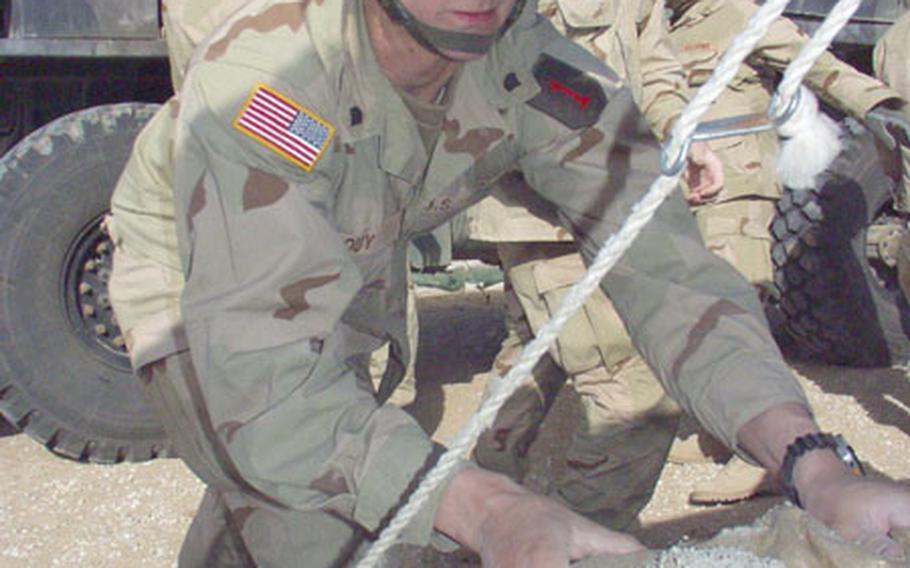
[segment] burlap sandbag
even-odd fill
[[[574,568],[777,568],[852,568],[910,566],[910,531],[904,530],[893,536],[904,546],[905,560],[899,563],[889,562],[858,547],[845,542],[829,529],[800,509],[789,505],[782,505],[772,509],[750,526],[725,529],[711,539],[703,542],[677,545],[666,550],[651,550],[636,554],[619,557],[597,557],[574,563]]]

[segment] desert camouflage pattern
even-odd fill
[[[910,12],[905,12],[889,29],[876,44],[873,53],[873,68],[877,77],[894,89],[904,97],[910,96],[910,60],[907,59],[908,47],[910,40]]]
[[[604,294],[594,293],[565,326],[552,349],[534,369],[532,381],[521,387],[504,405],[491,428],[480,437],[474,455],[480,465],[522,481],[529,468],[528,452],[544,419],[568,376],[582,410],[576,416],[564,467],[557,478],[549,481],[547,491],[575,510],[605,526],[619,530],[629,528],[650,499],[676,431],[680,412],[633,346],[618,314]],[[495,360],[495,371],[504,375],[517,360],[524,343],[550,318],[573,284],[586,270],[572,243],[503,243],[498,248],[507,277],[506,314],[508,334]]]
[[[632,93],[635,100],[646,119],[661,139],[665,138],[673,121],[688,101],[686,79],[667,37],[663,2],[652,0],[637,2],[570,0],[540,0],[539,11],[565,35],[589,50],[619,74]]]
[[[668,0],[666,5],[675,12],[671,19],[670,38],[678,57],[685,67],[688,84],[694,88],[700,87],[711,75],[721,57],[739,31],[743,29],[758,7],[749,0]],[[796,56],[807,38],[791,21],[781,18],[773,24],[768,33],[762,37],[727,89],[703,118],[707,120],[745,114],[767,112],[776,79]],[[775,133],[767,133],[710,141],[711,147],[724,163],[726,184],[717,200],[722,201],[748,196],[779,197],[780,191],[774,172],[774,158],[777,152]],[[870,109],[885,100],[897,96],[896,92],[877,80],[861,73],[827,52],[822,55],[806,76],[804,82],[820,99],[858,119],[862,119]]]
[[[774,201],[779,198],[782,190],[775,172],[775,161],[779,149],[776,133],[770,131],[710,141],[710,145],[724,165],[725,185],[715,201],[694,209],[702,235],[708,247],[733,265],[763,292],[773,282],[773,266],[770,254],[772,239],[768,228],[774,213]],[[697,89],[711,76],[721,56],[758,8],[751,0],[668,0],[667,4],[673,11],[669,36],[680,60],[684,65],[689,85]],[[777,79],[805,42],[806,37],[791,21],[781,18],[759,42],[728,87],[704,116],[705,120],[767,111]],[[861,73],[828,53],[822,55],[803,81],[822,100],[860,120],[874,105],[898,95],[879,81]]]
[[[527,452],[556,393],[569,377],[584,409],[575,425],[563,476],[552,483],[552,492],[574,509],[603,524],[618,529],[628,527],[651,497],[677,426],[678,410],[636,351],[609,299],[596,292],[570,321],[552,349],[550,358],[535,369],[534,380],[520,390],[501,410],[492,428],[480,438],[474,457],[484,466],[522,480],[527,470]],[[518,195],[528,194],[519,175],[503,179],[492,197],[467,210],[467,228],[472,239],[496,241],[506,278],[508,336],[496,360],[500,372],[518,357],[521,345],[551,317],[559,301],[584,273],[584,266],[571,241],[573,236],[540,206],[525,210]],[[672,51],[666,31],[663,2],[543,0],[538,8],[561,32],[618,72],[654,132],[664,137],[688,100],[685,73]]]
[[[672,403],[665,398],[647,366],[638,358],[607,299],[594,295],[570,322],[552,350],[552,361],[535,369],[535,380],[511,399],[479,444],[475,456],[481,464],[522,479],[527,467],[527,451],[559,386],[570,376],[583,408],[568,455],[564,478],[555,481],[552,490],[574,508],[617,529],[628,525],[649,500],[677,425]],[[640,26],[641,21],[665,23],[663,17],[652,11],[650,20],[629,17],[637,8],[634,3],[555,0],[541,3],[541,10],[563,31],[623,74],[647,118],[657,108],[661,120],[649,120],[659,134],[681,110],[681,102],[665,96],[681,72],[693,89],[702,85],[710,76],[722,54],[756,8],[747,2],[670,2],[683,16],[674,20],[668,39],[663,26]],[[707,248],[731,264],[762,294],[773,281],[769,227],[780,190],[773,167],[778,148],[776,134],[768,132],[710,142],[725,168],[726,185],[715,202],[692,209]],[[472,235],[496,235],[508,282],[510,335],[496,361],[501,368],[516,357],[521,340],[541,327],[584,268],[568,254],[569,249],[529,241],[565,241],[571,237],[550,219],[522,214],[508,192],[500,191],[496,199],[487,199],[467,212]],[[767,111],[774,77],[796,53],[804,38],[794,25],[781,21],[763,41],[726,91],[705,118],[718,118]],[[879,83],[829,56],[816,65],[807,81],[858,118],[874,105],[895,94]],[[620,485],[629,489],[618,495],[609,488]],[[655,100],[668,101],[665,105],[649,106]],[[645,2],[637,10],[648,11]]]
[[[910,60],[908,60],[908,41],[910,41],[910,12],[905,12],[876,43],[873,53],[873,68],[877,77],[897,91],[906,100],[910,100]],[[896,195],[896,207],[905,212],[910,206],[910,149],[901,145],[902,167],[901,185],[903,190]],[[899,266],[903,267],[901,281],[905,294],[910,290],[910,271],[909,260],[904,254],[909,247],[903,246]]]
[[[249,3],[197,49],[178,98],[161,112],[171,120],[172,148],[135,156],[131,172],[149,176],[117,185],[111,221],[118,245],[111,285],[116,290],[137,283],[122,272],[140,269],[120,262],[121,250],[146,267],[178,267],[185,280],[177,315],[164,327],[148,304],[160,301],[162,289],[157,280],[143,290],[114,293],[116,313],[135,314],[128,324],[132,360],[161,417],[182,440],[184,460],[210,487],[183,549],[187,565],[213,565],[197,559],[236,555],[238,538],[249,560],[259,565],[290,564],[334,550],[340,564],[362,534],[377,531],[432,455],[432,445],[418,425],[398,407],[377,404],[378,395],[370,385],[365,358],[381,344],[392,342],[405,361],[405,243],[485,197],[499,178],[519,167],[539,200],[557,210],[587,260],[619,225],[656,175],[658,144],[614,74],[539,18],[533,4],[485,59],[466,65],[451,93],[450,107],[433,151],[425,151],[412,115],[380,71],[370,50],[359,2],[263,0]],[[669,200],[602,285],[666,389],[720,438],[731,444],[740,425],[774,404],[806,401],[770,336],[751,288],[732,269],[705,250],[685,204],[678,195]],[[531,70],[543,53],[591,74],[609,102],[586,126],[571,128],[528,103],[542,92]],[[316,156],[301,160],[245,134],[236,124],[252,95],[264,89],[280,94],[319,132]],[[136,207],[146,199],[167,199],[154,161],[170,156],[174,225],[165,238],[143,233],[144,221],[161,224],[164,206]],[[434,506],[409,527],[405,540],[423,544],[430,538]],[[304,550],[285,544],[305,534],[312,544]]]
[[[250,0],[162,0],[162,21],[169,59],[172,83],[175,91],[179,91],[182,86],[186,71],[195,48],[214,30],[231,15],[250,2]]]
[[[251,0],[165,0],[162,11],[165,35],[168,51],[172,81],[175,91],[179,91],[195,47],[217,28],[221,25],[229,25],[231,16]],[[416,395],[415,359],[413,355],[406,364],[404,377],[396,390],[390,394],[390,400],[399,405],[406,405],[413,401]],[[417,340],[419,331],[415,300],[413,296],[413,291],[409,289],[407,305],[407,328],[410,352],[416,354]],[[385,373],[389,357],[389,345],[377,350],[371,357],[369,363],[370,373],[374,381],[378,385]],[[412,244],[409,253],[411,262],[420,257],[422,252]]]
[[[756,197],[724,201],[693,208],[693,212],[707,248],[732,265],[762,294],[768,289],[773,281],[773,265],[770,253],[772,242],[769,232],[769,228],[775,214],[775,199]]]
[[[667,134],[672,123],[688,101],[688,89],[684,72],[674,55],[666,33],[666,24],[662,1],[631,2],[627,1],[541,0],[538,4],[539,12],[565,35],[594,54],[616,72],[632,93],[634,100],[655,132],[662,138]],[[569,241],[572,237],[552,220],[540,215],[530,215],[506,196],[494,194],[494,198],[484,200],[466,213],[467,235],[472,239],[492,242]]]

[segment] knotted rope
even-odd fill
[[[483,400],[474,416],[461,428],[435,466],[425,477],[358,564],[358,568],[371,568],[378,565],[386,551],[392,547],[400,534],[428,501],[435,490],[446,481],[483,431],[491,426],[499,409],[527,378],[536,364],[556,339],[565,323],[584,303],[654,215],[657,209],[668,195],[676,189],[690,141],[700,118],[719,96],[734,77],[738,68],[786,7],[788,0],[770,0],[756,12],[722,57],[712,76],[696,93],[676,122],[664,150],[662,173],[652,184],[647,193],[634,207],[620,229],[610,237],[598,253],[586,273],[570,290],[559,305],[552,317],[523,349],[518,361],[504,377],[492,379],[489,395]],[[807,43],[788,68],[775,97],[776,104],[768,110],[772,118],[778,118],[785,113],[803,78],[819,56],[827,49],[837,32],[844,26],[858,6],[860,0],[840,0],[819,29]]]

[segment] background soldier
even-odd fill
[[[906,100],[910,98],[910,60],[908,50],[910,43],[910,12],[905,12],[889,29],[876,44],[873,54],[873,68],[877,77],[900,93]],[[910,230],[905,230],[900,243],[897,266],[900,286],[905,298],[910,299]],[[910,151],[902,147],[902,186],[905,195],[910,195]]]
[[[708,248],[732,264],[764,295],[773,279],[770,226],[776,200],[780,198],[782,189],[774,168],[779,149],[776,132],[768,131],[710,141],[710,145],[724,165],[725,186],[709,203],[697,204],[693,208],[699,228]],[[685,70],[688,84],[696,89],[708,80],[722,55],[758,8],[750,0],[667,0],[667,6],[672,9],[669,37]],[[702,119],[707,120],[767,111],[773,91],[781,73],[796,56],[807,38],[791,21],[780,17],[760,40],[731,83]],[[803,81],[823,102],[867,124],[877,121],[871,111],[881,112],[885,105],[900,101],[899,94],[876,79],[863,74],[829,53],[821,55]],[[691,502],[702,503],[734,501],[777,488],[775,482],[763,470],[734,457],[716,477],[697,486],[690,496]],[[690,460],[691,452],[673,450],[679,461]],[[717,447],[709,441],[698,440],[698,445]]]

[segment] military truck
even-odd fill
[[[107,298],[106,283],[110,268],[110,245],[102,226],[110,194],[139,129],[171,92],[165,45],[161,38],[160,7],[157,0],[0,0],[0,267],[0,410],[5,418],[58,454],[77,460],[109,463],[146,460],[167,452],[162,429],[150,413],[134,385],[120,335]]]
[[[162,429],[145,406],[132,377],[117,324],[107,297],[106,284],[111,266],[111,248],[103,227],[109,197],[136,134],[171,92],[165,47],[161,37],[161,0],[0,0],[0,369],[0,414],[55,453],[75,460],[108,463],[146,460],[170,453]],[[783,317],[780,333],[808,353],[824,360],[854,364],[882,364],[904,359],[910,350],[903,322],[910,310],[897,293],[887,255],[890,231],[901,231],[903,221],[889,214],[889,186],[885,179],[856,177],[857,157],[846,155],[818,191],[787,194],[775,223],[778,290],[771,307]],[[838,40],[837,53],[860,67],[867,67],[871,46],[901,10],[897,0],[866,2]],[[788,13],[808,30],[817,25],[834,3],[828,0],[805,0],[792,3]],[[873,309],[858,330],[850,302]],[[816,281],[816,275],[843,276],[837,290]],[[834,292],[856,290],[848,303]],[[869,150],[872,142],[858,138],[857,146]]]

